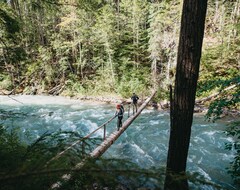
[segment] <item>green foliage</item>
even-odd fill
[[[107,92],[115,93],[122,92],[127,93],[127,88],[131,90],[148,85],[152,73],[151,66],[155,59],[157,66],[157,78],[165,92],[170,79],[170,75],[176,55],[176,47],[180,16],[180,2],[167,1],[153,2],[142,0],[125,0],[117,2],[113,1],[77,1],[77,4],[69,2],[70,6],[62,4],[55,0],[41,1],[20,1],[18,6],[12,6],[6,2],[2,4],[0,16],[4,30],[3,37],[11,36],[14,41],[8,39],[5,45],[1,44],[5,56],[0,58],[1,64],[13,64],[12,70],[3,69],[7,73],[13,73],[11,81],[18,81],[27,80],[23,83],[26,89],[36,84],[41,88],[47,91],[67,81],[68,87],[69,94],[76,94],[83,91],[99,93],[108,86]],[[209,94],[214,90],[218,90],[218,83],[216,89],[211,89],[218,80],[229,80],[237,74],[235,57],[239,49],[237,36],[230,35],[230,39],[234,39],[235,43],[224,43],[216,48],[209,49],[203,57],[203,73],[199,85],[198,96],[202,97]],[[121,82],[122,74],[132,71],[132,67],[138,70],[144,69],[144,73],[138,72],[146,76],[146,80],[130,77],[124,76]],[[227,23],[224,32],[233,31],[239,27],[234,16],[234,23]],[[232,14],[230,7],[226,12],[226,19]],[[213,11],[216,5],[213,1],[209,9]],[[128,86],[124,87],[129,78],[133,79]],[[208,19],[207,23],[211,24],[215,19]],[[234,3],[228,3],[223,6],[234,6]],[[219,79],[219,74],[229,77]],[[107,84],[101,90],[99,84]],[[214,17],[212,11],[209,17]],[[70,84],[75,86],[69,89]],[[222,64],[217,64],[220,59]],[[218,25],[221,23],[213,23]]]
[[[22,161],[21,155],[23,154],[26,147],[27,146],[22,145],[19,143],[19,139],[16,132],[14,131],[9,132],[11,133],[7,133],[5,128],[2,126],[0,126],[0,154],[1,162],[0,164],[1,172],[11,172],[21,165]]]
[[[236,183],[236,184],[240,185],[240,121],[235,121],[229,125],[229,127],[226,132],[228,136],[230,136],[234,138],[234,141],[232,142],[226,143],[226,149],[230,150],[228,151],[233,151],[235,156],[234,157],[234,162],[233,160],[230,164],[230,168],[229,166],[228,171],[231,175]]]
[[[81,142],[59,158],[51,161],[50,160],[72,143],[82,138],[81,134],[64,131],[59,131],[52,133],[46,132],[29,144],[23,143],[19,136],[19,131],[16,129],[11,129],[0,125],[0,156],[1,160],[0,165],[0,179],[1,185],[0,189],[17,190],[44,189],[48,189],[51,184],[59,179],[62,174],[69,171],[69,169],[81,161],[83,154],[81,146]],[[92,148],[92,144],[100,143],[98,139],[93,139],[85,142],[85,151],[89,152]],[[8,116],[10,114],[14,114],[15,117],[23,117],[15,113],[1,111],[1,120]],[[27,139],[31,139],[30,135]]]
[[[239,79],[239,75],[238,62],[236,58],[238,54],[238,50],[239,51],[237,46],[233,46],[229,49],[225,46],[224,45],[220,45],[220,46],[210,49],[202,55],[202,68],[198,85],[197,96],[199,97],[203,97],[211,94],[212,92],[220,90],[229,85],[232,83],[236,83]]]
[[[37,92],[47,92],[56,86],[67,83],[64,94],[76,95],[79,93],[89,93],[93,94],[108,93],[128,93],[127,89],[139,91],[140,88],[149,85],[150,66],[149,61],[148,42],[149,38],[148,31],[148,21],[150,2],[145,0],[137,0],[133,1],[125,0],[117,2],[107,1],[77,1],[77,4],[70,2],[70,6],[62,4],[55,0],[47,1],[23,1],[19,0],[19,5],[11,6],[11,4],[3,3],[4,6],[10,18],[20,18],[19,23],[18,34],[5,31],[5,34],[10,34],[16,38],[20,38],[16,45],[4,49],[4,53],[12,59],[2,59],[1,63],[10,64],[14,63],[14,75],[11,75],[12,71],[4,70],[13,78],[13,82],[17,75],[19,83],[22,80],[21,87],[26,92],[31,93],[31,88],[44,89]],[[140,77],[128,73],[133,67],[142,75],[147,78],[144,80]],[[123,87],[129,78],[131,78],[130,84],[126,87]],[[122,66],[122,60],[127,60],[128,63]],[[122,73],[127,73],[123,78],[121,82]],[[15,83],[14,88],[18,87]],[[144,68],[143,72],[140,71]]]
[[[77,2],[79,7],[88,11],[93,11],[93,12],[99,9],[106,4],[106,2],[101,0],[78,0]]]
[[[123,77],[119,85],[118,89],[119,95],[120,93],[123,97],[127,98],[131,96],[133,92],[137,92],[135,93],[140,94],[140,91],[141,93],[143,88],[144,90],[145,86],[138,78],[131,78],[130,76],[130,80],[128,77],[123,76]]]
[[[148,70],[148,68],[141,67],[143,68],[140,70],[132,67],[132,65],[128,63],[123,64],[123,65],[120,69],[121,74],[121,78],[119,78],[117,89],[118,94],[119,94],[124,97],[129,98],[132,94],[134,92],[140,95],[148,95],[148,89],[151,88],[150,76],[147,74],[146,70]],[[127,68],[129,69],[124,69]]]
[[[71,96],[69,97],[80,95],[85,95],[86,93],[86,89],[84,87],[78,80],[75,76],[76,75],[71,75],[69,78],[69,80],[65,81],[65,85],[66,85],[64,92],[62,94],[66,96]]]
[[[148,29],[149,42],[148,50],[150,54],[152,73],[154,79],[157,83],[162,89],[164,92],[168,91],[168,85],[172,83],[172,77],[170,72],[174,66],[174,58],[176,57],[177,51],[176,45],[179,33],[179,28],[180,28],[179,24],[180,16],[180,7],[181,7],[179,2],[168,2],[167,4],[165,0],[160,3],[155,3],[150,6],[149,25],[150,25]]]
[[[238,108],[240,106],[239,104],[240,100],[239,95],[240,95],[239,91],[235,93],[233,93],[231,98],[222,98],[218,100],[216,100],[210,104],[208,111],[206,115],[207,119],[208,117],[209,122],[210,120],[214,122],[215,121],[218,119],[220,119],[223,113],[224,109],[225,108],[229,108],[233,109],[234,108]]]
[[[171,91],[166,91],[166,90],[160,87],[159,86],[159,90],[157,92],[156,97],[155,95],[156,102],[159,102],[163,100],[168,100],[169,102],[170,98],[170,93],[169,92]]]
[[[153,168],[146,170],[140,168],[135,164],[124,159],[100,159],[95,162],[89,162],[80,172],[76,172],[70,182],[62,186],[61,189],[70,189],[74,190],[81,189],[109,189],[113,190],[121,188],[134,189],[142,188],[148,186],[148,182],[150,185],[152,180],[158,181],[158,184],[154,187],[159,187],[164,178],[164,168],[159,169]],[[121,165],[121,170],[120,168]]]
[[[19,22],[17,21],[16,16],[12,13],[11,9],[8,8],[5,4],[6,3],[0,3],[0,24],[1,28],[5,30],[5,37],[8,38],[14,38],[14,34],[20,30]],[[1,35],[3,35],[2,33]]]
[[[206,115],[206,118],[210,121],[215,121],[218,119],[220,119],[225,109],[231,110],[232,109],[239,109],[240,103],[240,89],[239,85],[240,79],[239,77],[237,77],[230,80],[224,81],[218,81],[220,94],[218,95],[221,96],[214,101],[210,103],[208,111]],[[236,85],[236,87],[228,91],[222,91],[227,87],[231,85]],[[210,84],[207,89],[208,90],[214,85]],[[218,85],[213,86],[215,87]]]
[[[6,71],[8,69],[8,74],[10,69],[11,70],[12,74],[15,75],[17,71],[16,67],[18,67],[17,63],[25,59],[26,54],[24,49],[19,42],[20,42],[19,35],[20,29],[21,29],[19,20],[13,10],[10,9],[6,4],[1,2],[0,5],[0,29],[1,27],[0,34],[0,66],[8,64],[11,68],[11,69],[4,68],[6,69],[1,72],[7,73]],[[12,81],[14,80],[13,78]]]
[[[12,82],[10,76],[1,74],[0,77],[0,89],[2,89],[11,90],[12,88]]]

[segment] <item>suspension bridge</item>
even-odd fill
[[[123,123],[121,128],[119,130],[115,131],[108,136],[106,136],[106,129],[107,125],[117,116],[114,116],[94,130],[94,131],[80,139],[73,143],[69,146],[63,151],[59,153],[49,161],[46,165],[46,168],[48,164],[54,160],[58,159],[62,155],[79,143],[80,143],[89,138],[98,131],[103,128],[103,139],[102,143],[98,146],[91,152],[79,163],[75,165],[72,169],[73,171],[75,170],[79,170],[85,165],[88,160],[92,159],[96,159],[106,152],[109,147],[114,143],[140,114],[144,109],[157,92],[154,90],[151,95],[151,96],[146,99],[141,105],[138,109],[136,113],[128,117],[128,119]],[[63,175],[62,175],[60,180],[53,184],[52,183],[51,189],[56,189],[60,188],[63,182],[66,182],[70,180],[72,176],[70,172]]]

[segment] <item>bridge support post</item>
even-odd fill
[[[85,140],[83,140],[82,143],[82,157],[84,157],[85,153]]]
[[[106,140],[106,125],[104,125],[104,129],[103,140]]]
[[[106,132],[105,127],[106,129],[106,124],[113,120],[116,116],[112,117],[111,119],[101,126],[101,127],[104,126],[104,140],[105,138],[107,139],[105,140],[96,148],[89,154],[89,157],[86,157],[71,170],[78,170],[83,167],[86,162],[90,159],[95,159],[101,156],[118,138],[138,116],[141,112],[147,105],[156,93],[156,90],[154,90],[151,96],[145,100],[145,102],[141,105],[136,113],[130,117],[124,122],[122,126],[119,130],[114,132],[107,138],[106,138]],[[73,174],[69,173],[68,174],[64,174],[61,178],[61,180],[65,182],[69,181]],[[62,182],[60,181],[58,181],[51,186],[51,189],[57,189],[61,187],[62,186]]]

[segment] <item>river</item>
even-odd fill
[[[24,142],[31,143],[47,131],[52,132],[59,130],[74,131],[80,132],[83,134],[88,134],[114,115],[115,110],[114,105],[109,104],[82,102],[78,100],[73,100],[68,98],[48,96],[23,96],[0,96],[1,115],[2,124],[8,128],[17,128],[21,131],[19,134]],[[145,109],[141,114],[110,148],[107,151],[102,158],[122,158],[137,164],[140,168],[147,169],[156,167],[165,170],[167,155],[169,135],[169,113],[165,111],[161,111]],[[224,149],[225,143],[234,141],[223,133],[229,120],[222,120],[215,123],[208,122],[204,120],[204,116],[200,114],[196,114],[193,121],[190,147],[189,151],[187,165],[187,171],[191,174],[197,173],[206,180],[225,189],[233,190],[238,188],[233,185],[232,180],[226,169],[234,157],[233,152]],[[214,185],[202,185],[199,188],[190,182],[191,189],[202,189],[206,190],[215,189]],[[107,127],[107,135],[116,129],[116,123],[115,121]],[[156,185],[154,181],[148,182],[147,187],[161,186],[163,182],[157,182]],[[104,132],[100,130],[95,136],[101,137]],[[5,115],[4,112],[11,113],[11,117]],[[125,115],[124,120],[128,117]],[[25,135],[27,133],[31,135]]]

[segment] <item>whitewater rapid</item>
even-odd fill
[[[77,132],[83,135],[89,134],[91,132],[114,115],[116,106],[108,104],[102,104],[83,102],[77,100],[73,100],[69,98],[49,96],[11,96],[11,98],[4,96],[0,96],[1,121],[4,126],[8,128],[18,128],[21,132],[21,137],[23,141],[31,143],[47,131],[52,132],[60,130]],[[125,159],[134,163],[143,169],[154,168],[161,168],[164,170],[166,166],[169,135],[169,113],[164,111],[150,110],[145,109],[141,114],[110,148],[103,156],[103,158],[118,158]],[[237,189],[232,185],[233,183],[226,169],[233,158],[233,152],[224,149],[225,143],[234,141],[223,133],[228,121],[222,121],[218,123],[210,123],[205,121],[203,115],[195,115],[192,127],[191,139],[188,157],[187,170],[191,173],[197,172],[206,179],[219,185],[227,189]],[[107,126],[107,135],[116,130],[116,120]],[[102,137],[103,131],[100,129],[94,137]],[[214,187],[204,186],[199,189],[214,189]],[[123,120],[128,118],[126,113]],[[27,132],[29,137],[24,136]]]

